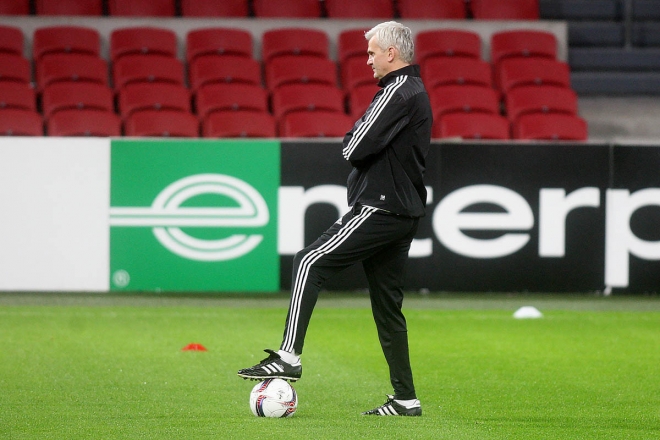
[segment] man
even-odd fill
[[[432,115],[429,99],[419,75],[419,66],[412,64],[414,46],[410,29],[396,22],[384,22],[365,33],[368,44],[368,63],[381,87],[369,107],[343,139],[343,156],[354,166],[348,178],[348,203],[351,209],[311,245],[297,253],[294,260],[292,292],[282,343],[279,351],[265,350],[270,355],[257,365],[239,371],[238,375],[247,379],[261,380],[275,377],[296,382],[303,374],[300,358],[308,325],[322,285],[331,276],[357,262],[362,262],[369,285],[371,304],[380,342],[390,371],[390,378],[394,391],[383,405],[362,414],[383,416],[398,415],[419,416],[423,412],[415,391],[409,357],[406,321],[402,312],[404,269],[411,242],[417,230],[419,217],[425,215],[426,193],[423,177],[431,133]]]

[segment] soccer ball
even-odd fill
[[[250,407],[254,415],[258,417],[268,417],[277,418],[288,417],[294,414],[297,408],[297,394],[294,388],[287,382],[281,379],[274,378],[265,380],[255,385],[250,394]]]

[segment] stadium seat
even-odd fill
[[[443,29],[423,31],[417,34],[415,41],[416,62],[421,65],[429,58],[436,57],[465,57],[481,59],[481,41],[480,36],[476,32],[465,30]]]
[[[252,4],[255,16],[259,18],[321,18],[321,2],[318,0],[280,0],[276,1],[268,0],[253,0]]]
[[[321,111],[313,112],[295,112],[285,115],[280,123],[280,136],[285,137],[344,137],[353,125],[353,120],[344,113]]]
[[[17,27],[0,25],[0,54],[11,54],[21,56],[23,56],[24,48],[24,38],[22,30]]]
[[[184,85],[184,75],[183,64],[177,58],[160,55],[127,55],[117,60],[113,65],[113,72],[114,86],[115,90],[119,90],[128,84],[138,82],[160,82]]]
[[[531,113],[520,116],[513,125],[513,133],[515,139],[528,140],[542,140],[583,141],[587,140],[588,135],[587,124],[585,120],[579,116],[559,113]]]
[[[358,57],[363,59],[366,64],[367,54],[367,49],[368,43],[365,37],[366,29],[348,29],[340,32],[337,38],[338,54],[338,59],[340,66],[349,58]]]
[[[505,104],[508,119],[513,122],[517,120],[520,116],[530,113],[563,113],[576,115],[578,111],[578,103],[577,94],[571,89],[563,87],[545,86],[522,86],[510,90],[505,97]]]
[[[241,56],[235,56],[229,55],[225,56],[207,55],[196,58],[189,66],[189,80],[190,86],[194,93],[201,87],[207,84],[216,83],[245,83],[258,85],[262,85],[261,72],[261,65],[254,59]]]
[[[177,57],[177,41],[176,34],[170,29],[151,27],[133,27],[129,28],[121,28],[113,30],[110,35],[110,55],[112,62],[116,62],[120,58],[127,55],[159,55],[173,57]]]
[[[465,0],[422,0],[397,0],[399,16],[403,19],[465,19],[467,14],[466,4]]]
[[[108,0],[108,9],[109,15],[114,16],[151,17],[173,17],[175,14],[175,0]]]
[[[147,110],[176,111],[187,113],[191,113],[191,100],[189,90],[180,84],[158,83],[147,83],[140,82],[128,84],[119,91],[117,103],[118,103],[118,110],[122,118],[126,118],[135,112]]]
[[[487,87],[492,87],[492,70],[490,64],[480,59],[457,57],[440,57],[436,58],[429,58],[421,67],[421,76],[428,91],[438,86],[454,84],[463,85],[479,85]]]
[[[36,0],[36,15],[55,16],[101,16],[103,13],[103,7],[102,0]]]
[[[325,58],[306,56],[282,56],[273,59],[265,65],[265,76],[267,88],[271,91],[284,84],[293,83],[321,83],[337,86],[337,76],[335,63],[329,59]]]
[[[541,57],[545,58],[556,59],[557,55],[557,42],[556,37],[552,33],[544,31],[522,30],[507,30],[494,33],[491,38],[491,62],[496,68],[500,61],[509,57]]]
[[[39,90],[43,90],[47,86],[52,83],[64,81],[83,82],[92,82],[104,85],[108,85],[108,69],[107,62],[98,56],[79,54],[53,54],[45,57],[37,63],[36,72],[37,85]]]
[[[0,0],[0,15],[29,15],[30,11],[30,4],[29,0]]]
[[[10,108],[36,111],[36,101],[34,89],[27,83],[19,83],[7,81],[0,81],[0,109],[10,109]]]
[[[37,111],[12,108],[0,109],[0,136],[43,136],[44,133],[42,117]]]
[[[320,84],[291,84],[284,85],[275,90],[272,95],[272,110],[275,117],[278,122],[285,115],[292,112],[304,112],[315,111],[334,112],[345,113],[344,98],[344,92],[335,86]]]
[[[225,112],[216,112],[209,114],[202,124],[203,136],[207,138],[254,138],[271,138],[276,137],[277,133],[275,121],[274,117],[268,112],[248,111],[229,111]]]
[[[327,17],[332,19],[343,18],[360,18],[367,19],[388,18],[390,19],[394,17],[394,8],[392,0],[325,0]]]
[[[246,17],[249,15],[248,0],[224,0],[220,1],[216,0],[181,0],[181,15],[184,17]]]
[[[241,83],[212,83],[199,88],[195,97],[196,111],[200,119],[204,119],[211,113],[218,111],[251,111],[268,112],[268,97],[266,91],[260,85]]]
[[[114,113],[109,111],[69,109],[60,111],[53,114],[46,122],[46,131],[49,136],[93,136],[98,137],[121,136],[121,123],[119,117]]]
[[[42,95],[42,107],[45,119],[49,119],[55,112],[71,109],[83,109],[113,112],[114,108],[113,94],[109,87],[105,85],[94,83],[64,82],[58,82],[49,85],[44,88]]]
[[[28,60],[21,56],[15,54],[5,53],[0,53],[0,82],[9,81],[15,82],[30,83],[32,78],[31,66]]]
[[[61,53],[90,55],[98,57],[100,53],[100,33],[95,29],[77,26],[54,26],[48,27],[37,28],[34,33],[32,52],[33,59],[37,61],[41,60],[45,55]]]
[[[156,110],[147,110],[134,113],[127,118],[124,124],[124,131],[126,136],[168,137],[199,137],[199,123],[196,117],[189,113],[184,113],[179,111],[165,110],[160,111]]]
[[[539,20],[539,0],[471,0],[469,3],[473,18],[480,20]]]
[[[435,88],[430,93],[430,100],[433,113],[434,119],[438,119],[449,113],[459,112],[470,113],[481,113],[500,114],[499,95],[494,89],[487,87],[471,85],[449,85]]]
[[[508,93],[512,88],[527,85],[552,85],[562,87],[570,87],[570,72],[568,64],[560,61],[542,58],[510,58],[502,60],[495,78],[498,78],[499,87],[504,93]]]
[[[344,89],[349,91],[356,87],[364,85],[374,85],[378,83],[378,80],[374,78],[374,74],[372,69],[367,63],[367,57],[353,57],[345,60],[340,66],[340,70],[342,85]]]
[[[313,56],[329,58],[329,40],[327,34],[323,31],[314,29],[298,28],[283,28],[264,31],[262,38],[262,62],[269,63],[274,57],[291,55],[296,56]]]
[[[362,117],[376,94],[380,89],[375,83],[370,85],[364,85],[356,87],[350,90],[348,99],[349,111],[350,116],[355,120]]]
[[[434,123],[433,130],[433,138],[446,138],[459,137],[465,139],[480,139],[503,140],[510,139],[510,128],[508,120],[500,115],[496,115],[485,113],[451,113],[446,115]]]
[[[206,55],[216,55],[223,56],[228,55],[241,56],[252,58],[253,54],[253,41],[251,33],[243,29],[223,28],[206,28],[190,30],[186,37],[186,59],[189,64],[198,57]]]

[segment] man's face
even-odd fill
[[[367,63],[372,69],[374,73],[374,78],[379,79],[383,78],[389,71],[389,61],[388,57],[389,55],[388,50],[383,50],[379,47],[376,36],[373,36],[368,43],[368,59]]]

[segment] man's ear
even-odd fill
[[[389,62],[391,62],[395,59],[396,55],[396,50],[394,46],[389,46],[387,50],[387,58]]]

